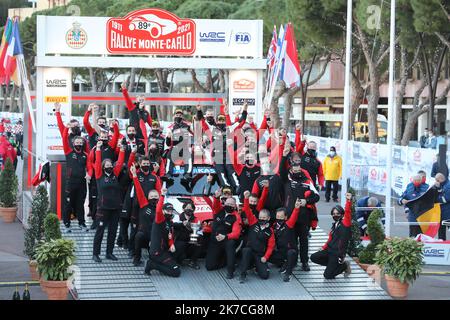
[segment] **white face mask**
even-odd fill
[[[330,151],[329,155],[332,157],[334,157],[336,154],[336,152],[334,151]]]

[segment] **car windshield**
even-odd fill
[[[166,183],[168,197],[169,196],[209,196],[213,194],[219,187],[216,176],[216,172],[214,168],[210,167],[203,166],[199,167],[195,167],[193,168],[191,177],[184,177],[184,172],[183,168],[174,168],[173,173],[172,179]],[[214,177],[212,185],[207,182],[209,173]]]

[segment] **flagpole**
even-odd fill
[[[353,119],[350,119],[350,97],[351,81],[350,83],[351,75],[351,57],[352,35],[352,0],[347,0],[347,10],[346,33],[346,48],[345,71],[344,101],[343,126],[342,128],[343,132],[342,164],[342,175],[341,198],[341,204],[344,208],[346,199],[345,195],[347,192],[348,169],[349,165],[348,149],[349,129],[349,122],[352,121],[353,123]]]
[[[24,90],[26,101],[30,115],[30,116],[33,132],[36,133],[36,128],[34,116],[34,111],[32,107],[31,95],[30,92],[28,76],[27,76],[25,63],[23,54],[21,54],[17,56],[19,63],[18,65]]]
[[[394,111],[394,104],[395,106],[394,98],[395,94],[394,89],[394,74],[395,52],[395,9],[396,5],[395,0],[391,0],[390,25],[390,40],[389,63],[389,88],[388,99],[389,103],[388,108],[388,117],[387,140],[387,147],[388,151],[387,158],[387,166],[386,189],[386,201],[385,224],[385,233],[388,238],[390,235],[391,213],[391,198],[392,164],[392,147],[393,133]]]

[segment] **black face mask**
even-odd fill
[[[110,174],[113,172],[113,168],[111,167],[106,168],[104,169],[105,173]]]
[[[258,204],[249,204],[249,207],[252,209],[256,209],[257,205]]]
[[[175,117],[175,122],[179,124],[182,122],[182,118],[180,117]]]
[[[141,166],[141,171],[145,173],[148,173],[150,169],[150,166]]]
[[[339,221],[341,218],[341,216],[337,216],[333,215],[332,217],[335,222]]]
[[[134,140],[135,136],[135,134],[128,134],[128,138],[131,140]]]
[[[207,120],[208,124],[213,125],[215,122],[214,117],[206,117],[206,122]]]
[[[157,149],[155,148],[150,148],[149,151],[151,154],[155,154],[157,151]]]
[[[235,208],[232,206],[226,205],[225,204],[224,209],[226,213],[231,213],[235,211]]]
[[[71,130],[72,134],[78,136],[81,134],[81,129],[78,127],[73,127]]]
[[[78,145],[76,145],[75,144],[74,149],[79,152],[80,150],[81,152],[82,146]]]
[[[258,222],[260,226],[262,226],[266,225],[269,221],[267,220],[258,219]]]
[[[107,146],[109,144],[109,140],[101,140],[103,144],[103,146]]]
[[[279,225],[281,225],[286,222],[285,221],[284,219],[276,219],[276,223]]]
[[[317,155],[317,154],[316,150],[310,149],[307,150],[309,154],[313,157],[316,157]]]
[[[159,130],[157,129],[152,129],[152,134],[157,135],[159,134]]]
[[[158,201],[158,199],[149,199],[149,206],[153,208],[156,208]]]
[[[172,220],[173,219],[173,215],[171,214],[164,214],[165,219],[168,220]]]
[[[253,166],[254,164],[254,162],[249,160],[246,160],[245,162],[246,166]]]
[[[188,216],[192,216],[194,212],[192,209],[187,209],[183,212]]]
[[[217,127],[219,129],[222,131],[225,131],[226,129],[226,124],[218,124]]]
[[[107,128],[106,127],[106,125],[104,124],[99,124],[98,126],[103,129]]]

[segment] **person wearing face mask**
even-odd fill
[[[73,141],[75,137],[80,137],[83,142],[83,149],[88,155],[90,150],[88,141],[85,138],[81,137],[81,129],[78,120],[74,119],[71,119],[68,126],[69,128],[68,132],[65,138],[64,138],[67,142],[69,147],[73,149]],[[62,117],[60,112],[61,108],[61,103],[55,103],[54,105],[55,115],[57,120],[57,124],[62,138],[63,134],[66,127],[62,121]]]
[[[248,237],[246,245],[242,251],[242,257],[239,268],[240,268],[240,283],[244,283],[246,279],[247,270],[254,265],[255,265],[258,276],[262,279],[269,279],[269,268],[267,262],[271,256],[272,253],[275,246],[275,238],[270,223],[270,214],[268,210],[262,209],[259,213],[257,219],[250,205],[249,199],[251,194],[247,191],[245,194],[243,211],[245,212],[249,224]]]
[[[427,191],[429,187],[429,185],[423,182],[423,175],[417,174],[411,178],[411,182],[407,185],[406,189],[398,199],[398,205],[404,206],[405,214],[407,214],[408,220],[410,222],[417,222],[415,217],[406,204],[411,200],[413,200],[419,197]],[[420,226],[414,225],[409,225],[409,236],[414,237],[421,233]]]
[[[324,186],[324,177],[322,164],[317,157],[317,145],[314,141],[310,141],[307,146],[307,151],[302,154],[301,159],[301,167],[306,170],[309,174],[317,190],[320,191]]]
[[[162,177],[160,176],[164,176],[165,173],[166,159],[163,158],[160,153],[160,149],[158,147],[155,143],[149,144],[149,148],[148,157],[153,167],[153,173],[157,176]]]
[[[150,134],[148,138],[148,145],[150,146],[155,143],[157,147],[160,155],[163,155],[164,151],[164,142],[166,138],[165,137],[162,133],[159,122],[154,120],[152,123],[152,129]]]
[[[174,242],[173,217],[173,205],[169,203],[164,204],[166,189],[162,189],[161,194],[156,209],[156,214],[154,222],[152,226],[150,246],[149,255],[149,259],[146,264],[145,273],[150,276],[151,270],[157,270],[166,275],[172,277],[179,277],[181,274],[181,270],[179,266],[176,262],[173,256],[176,251]]]
[[[169,150],[167,154],[167,158],[168,174],[169,178],[172,175],[174,167],[178,165],[184,167],[184,173],[186,174],[189,169],[190,153],[185,151],[190,150],[191,144],[191,138],[193,134],[189,124],[183,120],[183,113],[181,109],[176,109],[174,117],[174,123],[168,127],[168,132],[166,138],[166,145]]]
[[[227,275],[226,274],[227,279],[232,279],[234,275],[236,256],[236,247],[241,231],[241,219],[237,211],[236,200],[231,197],[226,200],[224,205],[221,210],[217,209],[221,207],[220,202],[221,191],[219,188],[215,193],[214,197],[212,230],[205,261],[205,266],[208,271],[220,269],[226,263]]]
[[[419,141],[421,148],[426,148],[426,145],[428,137],[428,128],[425,128],[423,135],[420,137]]]
[[[261,163],[261,174],[255,181],[252,188],[251,192],[259,197],[261,197],[262,192],[265,185],[267,185],[268,191],[267,201],[265,201],[263,208],[268,209],[271,213],[271,217],[273,220],[275,213],[276,209],[282,206],[282,187],[283,185],[279,174],[274,174],[269,161],[263,160]]]
[[[133,218],[133,222],[137,231],[135,236],[134,247],[134,254],[133,265],[137,266],[141,265],[142,248],[149,248],[152,226],[155,219],[156,211],[156,207],[159,200],[159,194],[157,190],[153,189],[148,194],[148,200],[145,196],[144,192],[138,179],[135,166],[134,165],[129,169],[132,175],[138,201],[139,205],[139,209]]]
[[[351,235],[351,217],[352,195],[351,193],[346,193],[346,200],[345,211],[341,206],[337,205],[331,210],[331,214],[334,221],[330,232],[328,240],[322,248],[323,249],[311,255],[311,260],[312,262],[326,267],[324,274],[325,279],[333,279],[342,272],[346,278],[351,272],[350,262],[345,260],[348,245]]]
[[[190,235],[192,234],[192,230],[191,223],[196,224],[200,222],[194,215],[195,210],[195,206],[193,202],[189,199],[190,201],[185,202],[182,206],[183,210],[179,217],[180,222],[174,223],[174,243],[176,248],[174,258],[176,259],[177,263],[181,264],[184,259],[189,259],[188,266],[194,269],[201,269],[197,262],[198,259],[202,253],[204,244],[203,238],[201,235],[198,239],[198,244],[194,244],[190,243]]]
[[[435,179],[435,184],[431,187],[435,190],[431,191],[436,193],[437,199],[434,200],[440,204],[441,215],[440,219],[440,225],[438,233],[438,239],[446,241],[447,239],[446,235],[447,229],[447,225],[442,225],[442,221],[450,219],[450,183],[448,177],[443,175],[442,173],[437,173]]]
[[[145,150],[146,144],[145,140],[136,136],[136,128],[132,125],[128,125],[126,128],[126,136],[122,138],[121,145],[122,143],[125,147],[125,161],[128,161],[132,148],[135,147],[137,148],[137,153],[141,155],[145,155]],[[118,151],[118,148],[115,150]]]
[[[342,161],[341,157],[336,154],[336,149],[332,146],[329,153],[324,160],[323,165],[323,171],[324,173],[326,190],[325,195],[326,202],[330,202],[331,189],[333,189],[333,193],[332,195],[333,201],[338,202],[338,192],[339,184],[338,182],[341,177],[342,171]]]
[[[240,201],[243,201],[244,197],[244,192],[252,190],[255,181],[261,174],[261,169],[256,160],[256,149],[254,153],[243,150],[237,157],[235,154],[233,149],[229,144],[228,148],[234,169],[238,178],[238,192]]]
[[[283,183],[284,193],[284,205],[288,213],[292,213],[295,205],[296,199],[301,199],[302,203],[298,220],[295,228],[296,236],[299,240],[299,249],[302,266],[302,271],[310,271],[308,263],[308,233],[311,226],[314,230],[317,226],[317,210],[315,205],[320,199],[318,192],[309,176],[308,172],[301,167],[301,157],[297,152],[290,155],[290,169],[286,170],[286,165],[287,157],[290,152],[290,148],[286,147],[283,151],[283,156],[280,165],[280,176]]]
[[[98,117],[98,106],[93,103],[91,103],[88,108],[84,116],[83,120],[83,124],[89,137],[88,139],[89,143],[90,149],[93,149],[96,145],[99,134],[101,130],[107,130],[106,119],[105,117]],[[92,114],[94,121],[96,125],[95,129],[90,123],[89,118]]]
[[[102,262],[99,256],[105,228],[108,224],[108,231],[106,251],[106,259],[115,261],[119,259],[113,253],[114,246],[117,230],[120,212],[122,204],[122,200],[118,194],[120,194],[120,187],[118,177],[121,172],[124,159],[124,148],[122,147],[120,151],[118,160],[114,166],[111,159],[101,160],[101,150],[102,142],[98,141],[96,150],[95,169],[95,175],[97,182],[98,197],[97,202],[97,209],[96,220],[98,220],[98,224],[94,238],[93,251],[93,260],[98,263]]]
[[[303,203],[301,199],[297,199],[293,211],[287,219],[286,209],[283,207],[276,209],[276,219],[273,226],[276,244],[275,248],[269,261],[279,267],[280,267],[280,273],[284,274],[283,279],[284,282],[289,282],[291,278],[292,272],[296,264],[298,253],[298,249],[297,240],[295,234],[295,226],[298,219],[300,208]]]
[[[152,119],[150,114],[145,108],[145,96],[141,95],[137,96],[135,104],[132,102],[127,89],[127,84],[125,81],[121,86],[121,90],[123,95],[126,102],[126,106],[130,114],[129,119],[129,123],[136,128],[136,137],[139,139],[147,139],[147,132],[145,124],[146,122],[150,126],[152,126]]]
[[[83,147],[84,140],[80,137],[75,137],[73,140],[73,147],[70,147],[68,141],[68,128],[64,128],[62,141],[66,162],[66,181],[65,200],[66,198],[65,209],[63,215],[63,221],[67,232],[70,232],[70,216],[73,209],[78,219],[79,227],[86,230],[84,204],[87,192],[86,187],[86,178],[88,178],[88,156]]]
[[[107,131],[101,131],[97,138],[96,145],[99,140],[102,144],[100,148],[101,152],[102,161],[108,159],[116,160],[115,148],[116,148],[118,137],[118,126],[116,122],[115,125],[117,129],[116,134],[115,134],[111,140],[109,137]],[[91,227],[91,229],[95,229],[97,225],[95,221],[95,217],[97,209],[97,188],[95,179],[88,179],[89,185],[89,215],[93,220]],[[88,176],[93,178],[94,174],[95,165],[94,166],[97,147],[98,146],[94,146],[90,151],[88,157]]]

